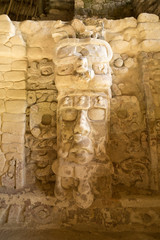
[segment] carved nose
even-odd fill
[[[77,121],[75,126],[74,131],[75,134],[79,134],[86,135],[90,133],[90,127],[87,120],[87,112],[83,110],[79,111],[78,114]]]

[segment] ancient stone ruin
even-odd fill
[[[7,15],[0,15],[0,223],[1,229],[27,228],[32,229],[51,229],[68,228],[86,231],[121,232],[125,231],[160,232],[160,24],[159,17],[153,14],[143,13],[136,19],[132,17],[116,20],[109,20],[105,18],[88,18],[81,20],[76,18],[69,22],[57,21],[11,21]]]

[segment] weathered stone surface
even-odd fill
[[[42,59],[42,52],[41,48],[37,47],[38,48],[35,47],[31,47],[33,48],[27,48],[27,57],[30,59]]]
[[[0,89],[0,99],[4,99],[6,96],[6,91],[4,89]]]
[[[20,26],[20,30],[24,33],[27,34],[31,35],[29,34],[34,34],[41,29],[40,23],[38,22],[27,20],[23,22],[21,22]]]
[[[17,135],[17,132],[13,133],[6,133],[2,134],[2,143],[23,143],[24,141],[24,136],[22,135]],[[20,133],[22,133],[21,130]]]
[[[117,20],[110,20],[104,19],[104,26],[106,29],[110,29],[113,32],[119,32],[127,28],[135,28],[137,25],[137,21],[136,19],[132,17],[133,18],[128,18]]]
[[[132,18],[117,20],[94,19],[74,20],[70,23],[46,21],[23,23],[15,22],[16,34],[9,39],[10,33],[0,33],[0,42],[3,51],[0,57],[0,181],[1,200],[0,205],[0,222],[4,228],[13,227],[13,223],[27,226],[50,227],[58,223],[58,226],[76,226],[82,229],[82,225],[101,228],[103,232],[111,229],[118,232],[128,229],[146,231],[159,231],[160,216],[159,211],[160,204],[159,197],[159,172],[160,146],[159,142],[160,128],[160,90],[159,86],[160,70],[159,22],[154,15],[143,14],[136,20]],[[22,210],[22,222],[19,207],[10,206],[11,202],[26,206]],[[17,57],[15,52],[11,58],[7,50],[17,46]],[[112,55],[107,40],[111,43],[114,54],[111,63],[112,70],[109,65]],[[26,45],[29,50],[30,58],[23,54]],[[107,2],[101,1],[101,5],[105,5]],[[8,195],[11,190],[15,194]],[[13,216],[17,210],[17,216]],[[21,26],[23,31],[21,37]],[[97,6],[98,1],[94,1]],[[100,39],[104,37],[105,41]]]
[[[18,60],[11,63],[13,64],[11,66],[12,70],[17,70],[24,71],[22,70],[27,71],[27,67],[28,67],[27,61]]]
[[[15,58],[19,58],[20,59],[26,57],[26,47],[24,46],[18,45],[14,45],[14,47],[13,45],[11,49],[12,53],[12,57]]]
[[[138,16],[137,21],[140,22],[158,22],[159,21],[159,17],[156,15],[154,14],[142,13]]]
[[[26,107],[26,101],[20,100],[14,100],[12,101],[7,101],[5,102],[6,110],[8,113],[25,113]]]
[[[19,82],[14,82],[13,87],[15,89],[26,89],[26,81],[17,81]]]
[[[154,52],[159,51],[160,47],[160,41],[159,39],[157,40],[145,40],[140,43],[139,48],[141,51],[150,52]]]
[[[8,64],[1,65],[3,64],[0,64],[0,71],[4,72],[7,71],[11,71],[11,65],[10,64],[6,65]]]
[[[8,47],[1,44],[0,47],[0,56],[9,57],[11,57],[11,48]],[[3,62],[2,61],[2,63],[3,63]]]
[[[5,153],[11,152],[12,153],[24,153],[24,144],[14,143],[6,144],[8,143],[3,143],[1,149],[2,147],[2,151]]]
[[[15,90],[9,89],[11,90],[8,90],[6,95],[8,98],[15,99],[26,99],[26,91],[24,90]]]
[[[3,113],[3,121],[12,122],[24,122],[25,120],[25,114],[20,113],[20,114],[7,113]]]
[[[12,82],[20,81],[24,80],[26,77],[25,72],[23,71],[12,71],[4,73],[4,80],[7,81],[14,81]]]
[[[5,112],[4,100],[0,100],[0,111],[1,113]]]
[[[16,35],[10,38],[10,43],[13,45],[20,45],[25,46],[26,44],[23,38],[22,39],[22,35]]]
[[[115,53],[121,53],[119,54],[127,52],[129,49],[129,43],[126,41],[118,40],[114,40],[110,42],[110,44],[112,48]]]
[[[20,135],[24,135],[25,129],[25,123],[23,122],[4,122],[2,125],[2,131],[6,133],[16,134]]]

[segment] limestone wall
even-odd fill
[[[138,19],[128,18],[118,20],[96,19],[86,19],[82,22],[75,19],[70,23],[66,23],[59,21],[37,21],[13,22],[5,15],[0,15],[0,121],[1,125],[0,138],[0,223],[2,228],[21,226],[44,228],[50,227],[67,226],[87,230],[92,228],[106,231],[110,230],[115,231],[135,230],[140,231],[159,231],[160,217],[160,197],[159,193],[160,185],[159,119],[160,93],[159,85],[160,73],[160,24],[158,16],[150,14],[140,14]],[[57,43],[64,38],[77,38],[82,39],[88,37],[105,40],[110,43],[113,51],[113,57],[111,61],[112,75],[112,95],[110,111],[109,134],[109,139],[106,151],[113,165],[114,171],[112,175],[112,191],[109,195],[105,178],[101,178],[100,183],[95,184],[94,190],[95,196],[93,204],[87,209],[78,208],[73,201],[58,201],[54,195],[54,186],[56,177],[51,168],[57,157],[57,122],[56,118],[57,100],[57,90],[55,84],[55,67],[53,62],[54,52]]]

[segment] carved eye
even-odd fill
[[[63,120],[66,121],[74,121],[77,117],[77,110],[75,109],[64,109],[63,111],[62,109],[61,115]]]
[[[90,120],[98,121],[103,120],[104,120],[105,116],[105,109],[97,108],[92,108],[88,110],[88,116]]]

